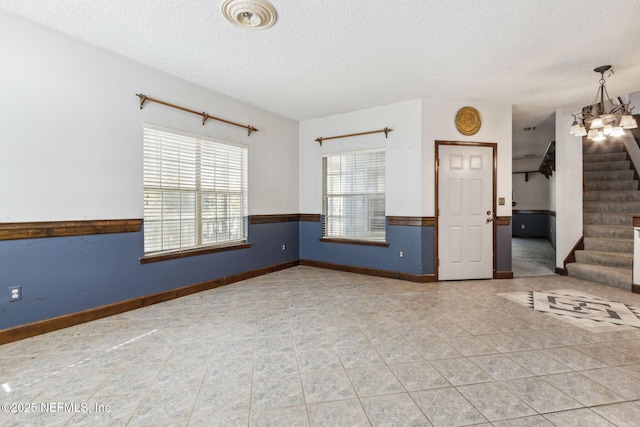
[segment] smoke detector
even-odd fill
[[[253,30],[261,30],[271,27],[275,22],[277,18],[277,13],[274,7],[267,0],[225,0],[221,7],[222,15],[231,23],[242,28]]]

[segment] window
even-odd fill
[[[383,149],[331,155],[326,155],[323,159],[323,237],[362,240],[385,241],[385,151]]]
[[[144,254],[191,249],[226,243],[239,243],[246,240],[247,190],[247,148],[198,136],[189,135],[147,125],[144,130]]]

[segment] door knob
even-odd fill
[[[491,211],[489,211],[491,210],[487,211],[487,215],[488,215],[490,216],[486,219],[486,223],[489,223],[493,221],[494,219],[494,218]]]

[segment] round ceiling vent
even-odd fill
[[[243,28],[254,30],[260,30],[268,28],[274,24],[277,18],[277,13],[274,7],[267,0],[225,0],[221,7],[222,12],[225,18],[233,24]]]

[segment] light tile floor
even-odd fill
[[[556,314],[539,312],[496,294],[534,290],[572,289],[609,300],[640,307],[640,296],[615,288],[561,276],[419,284],[301,266],[0,347],[0,400],[20,413],[0,411],[0,424],[10,426],[287,426],[459,426],[463,425],[526,426],[639,426],[640,415],[640,328],[595,332],[561,321]]]

